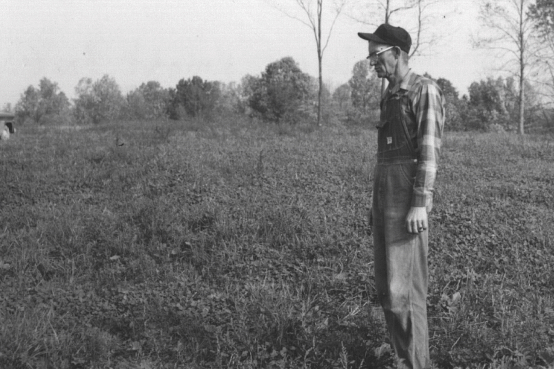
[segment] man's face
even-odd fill
[[[370,66],[374,67],[375,72],[379,78],[385,78],[387,74],[387,71],[390,72],[394,71],[396,60],[394,57],[394,49],[389,45],[380,44],[373,41],[370,41],[368,46]]]

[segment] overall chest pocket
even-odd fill
[[[407,135],[400,98],[393,97],[386,101],[384,108],[381,111],[380,123],[378,126],[378,152],[381,153],[400,149],[410,144]]]

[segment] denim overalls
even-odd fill
[[[403,92],[387,93],[381,104],[381,117],[378,127],[378,143],[377,162],[374,174],[373,203],[373,228],[375,283],[380,302],[383,310],[393,346],[399,359],[400,368],[426,368],[429,364],[428,334],[426,304],[428,281],[427,261],[428,245],[428,230],[413,235],[408,233],[405,221],[411,204],[417,166],[417,143],[415,127],[410,131],[407,125],[408,119],[404,109],[409,109],[408,98]]]

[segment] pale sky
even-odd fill
[[[0,38],[2,47],[0,54],[0,107],[5,103],[16,103],[25,89],[30,85],[37,86],[43,76],[55,82],[70,98],[74,98],[74,89],[80,79],[86,76],[96,80],[106,73],[116,80],[124,94],[150,80],[156,80],[164,87],[174,87],[181,78],[187,79],[195,75],[207,80],[238,83],[245,74],[259,75],[268,64],[286,56],[292,56],[304,72],[317,77],[317,58],[313,33],[309,28],[269,4],[277,4],[292,12],[296,10],[292,0],[1,0]],[[476,3],[472,0],[444,0],[446,5],[435,10],[435,20],[429,26],[432,30],[446,35],[440,44],[428,50],[432,55],[414,58],[411,64],[414,71],[449,79],[461,93],[466,93],[471,82],[485,78],[490,72],[485,52],[471,49],[470,34],[479,32]],[[360,24],[346,16],[341,16],[336,25],[324,56],[324,81],[336,87],[345,82],[351,77],[354,64],[367,56],[367,42],[357,37],[357,32],[373,32],[375,27]],[[357,14],[357,7],[349,11]]]

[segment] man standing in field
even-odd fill
[[[445,116],[443,93],[433,81],[418,75],[411,71],[408,65],[411,37],[404,29],[383,23],[374,33],[357,33],[361,38],[369,41],[369,61],[379,78],[387,78],[389,85],[381,101],[381,115],[378,124],[378,139],[377,162],[374,174],[373,203],[370,220],[373,229],[375,282],[377,291],[400,368],[425,368],[430,367],[426,303],[428,284],[428,212],[432,209],[433,186],[435,180]]]

